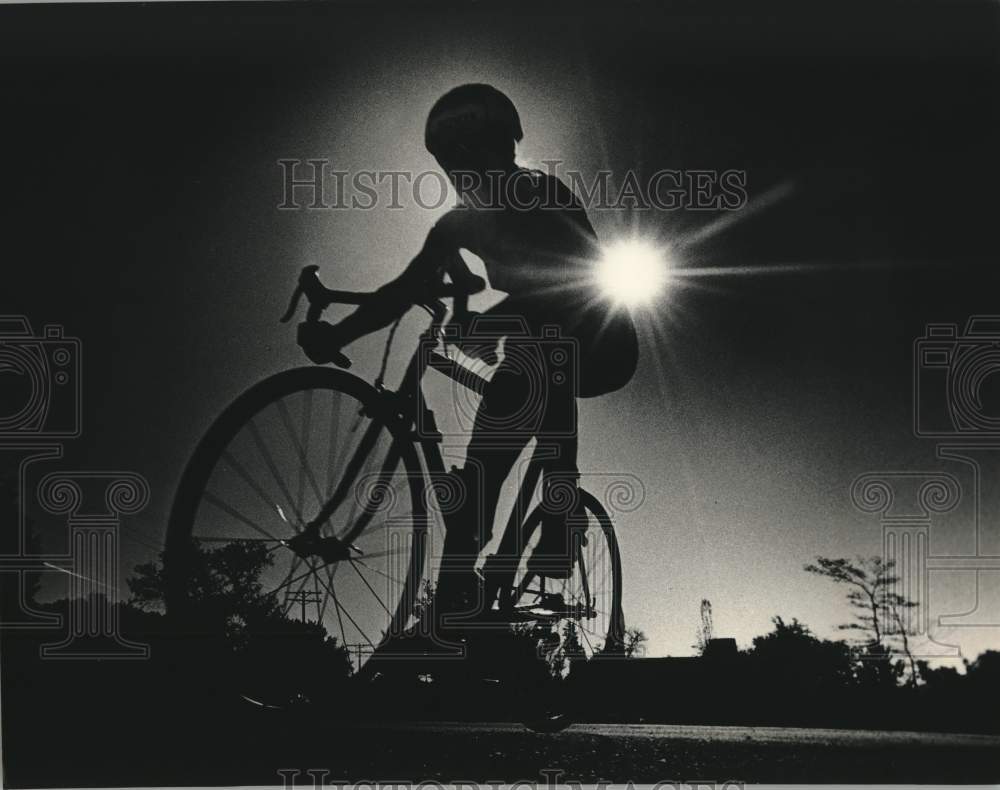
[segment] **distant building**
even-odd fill
[[[744,666],[734,638],[715,638],[708,642],[703,656],[637,658],[626,659],[615,657],[593,659],[573,668],[570,680],[584,684],[596,707],[612,719],[620,717],[626,719],[645,718],[662,721],[705,722],[723,722],[733,719],[733,706],[741,707],[736,700],[747,686]]]
[[[712,638],[706,645],[704,654],[704,658],[715,660],[735,659],[739,654],[735,638]]]

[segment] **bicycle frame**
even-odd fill
[[[422,388],[422,379],[428,368],[433,368],[465,387],[482,394],[489,382],[477,373],[435,350],[440,338],[437,320],[421,336],[418,348],[409,362],[398,390],[379,388],[379,414],[367,415],[392,423],[419,446],[430,479],[435,480],[447,474],[440,447],[441,439],[433,410],[427,405]],[[516,559],[522,551],[518,526],[527,515],[532,497],[541,477],[547,455],[546,448],[536,444],[519,488],[515,503],[504,529],[496,556],[514,558],[515,562],[495,569],[488,581],[486,601],[493,600],[498,590],[512,585],[516,569]],[[330,498],[306,527],[316,529],[332,517],[348,496],[375,445],[381,429],[378,422],[373,422],[367,429],[348,463],[343,477]],[[350,544],[369,524],[376,508],[363,508],[356,521],[340,539],[345,544]],[[388,451],[379,474],[389,478],[399,464],[401,455],[397,445],[400,440],[396,438]]]
[[[433,481],[447,475],[440,447],[442,438],[437,428],[435,417],[424,398],[421,381],[428,368],[433,368],[462,386],[482,395],[489,380],[436,350],[439,344],[448,340],[442,330],[447,309],[436,297],[421,305],[432,315],[432,323],[420,336],[416,351],[409,361],[398,390],[383,388],[380,374],[376,382],[378,414],[369,414],[373,419],[348,463],[343,477],[328,500],[303,530],[317,536],[320,529],[346,500],[377,441],[380,431],[380,421],[394,428],[397,435],[416,442],[422,452],[428,476]],[[504,589],[512,589],[523,547],[519,527],[526,515],[551,452],[537,440],[499,543],[492,567],[486,567],[483,599],[488,607]],[[280,321],[287,322],[294,313],[301,297],[305,294],[309,303],[307,321],[318,321],[325,307],[334,303],[362,304],[369,295],[328,289],[320,283],[315,265],[303,269],[288,309]],[[346,557],[352,542],[369,524],[378,508],[364,506],[355,523],[337,541]],[[395,438],[378,474],[390,478],[401,460],[400,439]],[[444,284],[435,296],[456,296],[454,286]],[[582,580],[589,602],[590,598],[586,572],[581,560]],[[448,561],[447,537],[449,525],[445,522],[446,538],[442,559]]]

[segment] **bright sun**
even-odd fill
[[[595,271],[597,285],[605,295],[617,303],[632,307],[650,303],[662,292],[669,279],[669,265],[664,251],[647,242],[639,240],[625,240],[606,247]]]

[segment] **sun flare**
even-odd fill
[[[669,281],[669,264],[665,251],[648,242],[640,240],[624,240],[606,247],[596,267],[595,276],[598,287],[604,295],[619,304],[629,307],[634,307],[651,303],[662,293]]]

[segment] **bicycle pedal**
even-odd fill
[[[558,593],[547,593],[541,597],[540,605],[546,608],[553,609],[557,609],[561,610],[566,608],[566,602],[562,595]]]

